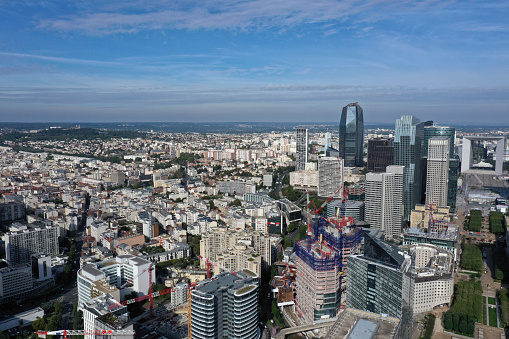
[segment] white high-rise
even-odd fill
[[[366,180],[365,217],[365,221],[369,223],[371,227],[384,231],[385,237],[389,239],[400,236],[403,224],[404,215],[403,202],[404,166],[388,166],[385,173],[366,173]]]
[[[447,205],[449,170],[449,161],[450,157],[449,152],[449,138],[433,138],[428,141],[427,175],[426,184],[426,204],[432,204],[438,207],[446,207]]]
[[[318,195],[322,197],[328,197],[332,196],[337,198],[342,197],[343,193],[344,173],[344,161],[342,158],[330,157],[320,157],[318,163]]]
[[[308,129],[298,128],[296,131],[296,163],[295,170],[297,171],[305,169],[305,165],[308,160]]]

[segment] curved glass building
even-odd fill
[[[343,106],[339,129],[339,156],[344,159],[344,166],[349,167],[363,167],[363,142],[364,138],[363,133],[364,128],[363,117],[363,109],[356,103],[351,103],[344,107]]]

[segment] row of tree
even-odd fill
[[[450,311],[445,312],[443,318],[443,326],[446,331],[454,331],[455,333],[467,335],[471,336],[474,335],[476,318],[462,313],[454,313]]]
[[[509,294],[507,289],[503,288],[496,292],[499,299],[500,315],[500,321],[502,322],[502,326],[505,327],[505,326],[509,326]]]
[[[483,262],[482,253],[480,249],[477,245],[473,244],[463,243],[462,248],[461,265],[462,269],[471,270],[481,272],[483,269]]]
[[[480,282],[474,279],[467,281],[462,281],[458,282],[455,286],[454,300],[454,304],[453,309],[454,313],[463,314],[478,320],[482,320],[482,296],[483,290]]]
[[[490,214],[489,220],[490,224],[490,229],[491,233],[496,234],[503,234],[505,233],[504,224],[504,216],[501,212],[495,211],[491,211]]]
[[[482,219],[483,221],[482,213],[481,211],[477,209],[473,209],[472,211],[471,209],[468,225],[468,229],[469,231],[478,232],[481,230],[482,226]]]

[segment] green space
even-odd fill
[[[464,243],[462,244],[461,267],[462,269],[471,270],[481,272],[483,269],[483,259],[481,250],[478,246],[473,244]]]
[[[483,325],[487,325],[487,316],[486,297],[483,296],[483,306],[482,304],[483,310],[483,322],[482,320]]]
[[[490,228],[491,233],[496,234],[503,234],[505,233],[504,224],[504,217],[502,213],[497,211],[491,211],[490,214],[489,218]]]
[[[433,335],[433,332],[435,324],[436,316],[433,314],[429,314],[425,316],[426,323],[425,330],[422,336],[420,337],[423,339],[431,339]]]
[[[474,279],[467,281],[462,281],[458,282],[455,286],[453,309],[454,313],[463,314],[476,319],[481,320],[482,318],[482,303],[483,295],[482,297],[483,290],[480,282]]]
[[[501,326],[504,327],[509,325],[509,299],[508,290],[504,288],[496,292],[499,299],[499,303],[500,317]]]
[[[497,316],[496,308],[492,308],[490,305],[488,308],[489,322],[489,326],[494,327],[498,327]],[[488,297],[488,304],[491,305],[496,305],[495,298],[490,297],[489,299]]]
[[[467,229],[470,231],[476,232],[480,232],[480,231],[482,227],[482,221],[483,219],[481,210],[476,209],[472,209],[470,212],[470,216],[466,218],[468,220]]]
[[[475,321],[476,321],[475,317],[470,316],[463,313],[458,313],[454,312],[450,311],[445,312],[443,316],[443,325],[445,330],[451,332],[464,335],[473,337],[475,330]]]
[[[505,247],[495,248],[493,247],[492,254],[495,271],[494,274],[494,280],[502,282],[509,282],[509,267],[506,254]]]

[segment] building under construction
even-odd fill
[[[345,291],[347,274],[346,267],[348,255],[358,254],[362,237],[362,230],[356,227],[353,218],[343,216],[338,219],[329,220],[323,217],[316,218],[312,232],[308,232],[308,237],[296,243],[295,248],[297,257],[296,262],[296,295],[297,310],[305,323],[310,323],[320,319],[336,316],[340,309],[343,300],[342,295]]]

